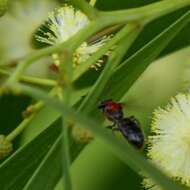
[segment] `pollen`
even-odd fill
[[[155,111],[153,119],[152,128],[152,134],[149,138],[148,157],[169,176],[185,185],[190,186],[190,94],[180,94],[171,100],[170,104],[164,109],[160,108]],[[148,179],[143,182],[147,188],[148,186]]]
[[[72,6],[64,5],[64,6],[50,13],[47,21],[44,25],[44,26],[39,29],[39,33],[35,36],[37,41],[51,45],[53,45],[61,43],[66,41],[74,35],[80,30],[88,25],[90,21],[89,21],[88,17],[79,10],[74,9]],[[105,44],[110,38],[110,36],[104,36],[102,37],[101,37],[97,40],[93,42],[87,43],[89,42],[83,42],[80,47],[76,50],[73,56],[73,65],[74,67],[84,62],[93,54]],[[54,54],[53,58],[55,62],[56,65],[59,65],[59,57]],[[96,64],[91,66],[96,68],[102,65],[102,60],[98,60]]]

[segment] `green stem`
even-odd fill
[[[96,52],[88,59],[82,64],[77,67],[74,71],[73,76],[73,80],[76,81],[82,74],[86,72],[89,67],[93,64],[105,54],[106,54],[109,49],[115,44],[119,42],[126,34],[126,27],[125,27],[122,29],[109,41],[101,48]],[[139,26],[141,25],[137,24],[131,24],[133,29],[133,30],[130,31],[132,32],[138,28],[140,28]]]
[[[58,83],[54,80],[48,79],[28,76],[20,76],[19,78],[19,82],[20,81],[33,84],[45,86],[51,86],[49,87],[54,86]],[[3,69],[0,69],[0,74],[7,76],[10,76],[11,74],[12,73],[8,71]]]
[[[72,54],[68,51],[64,52],[63,51],[62,57],[63,55],[63,59],[60,60],[59,75],[59,81],[62,88],[64,87],[64,93],[61,93],[60,96],[61,101],[67,105],[68,106],[70,106],[70,104],[72,92],[71,83],[72,85]],[[67,121],[63,115],[62,117],[62,130],[63,134],[62,145],[62,149],[63,155],[62,153],[63,167],[63,185],[65,188],[65,190],[72,190],[72,184],[70,172],[70,160],[69,133],[69,124],[68,119]]]
[[[62,52],[70,50],[70,52],[73,52],[85,39],[89,37],[93,34],[98,31],[103,27],[102,23],[92,21],[87,27],[79,31],[78,34],[77,34],[72,37],[67,41],[60,44],[56,44],[56,45],[39,50],[28,55],[21,61],[19,63],[15,70],[10,77],[7,82],[8,85],[14,84],[15,81],[18,81],[20,76],[27,67],[35,61],[43,57],[44,56],[52,54],[56,52],[57,53]]]
[[[88,16],[88,18],[92,20],[97,18],[98,11],[94,8],[93,9],[93,5],[91,6],[92,5],[88,3],[84,0],[71,0],[73,4],[79,8],[83,12]],[[97,2],[95,1],[91,2],[93,3]]]
[[[22,59],[23,60],[19,62],[18,65],[7,82],[9,83],[13,82],[14,84],[14,82],[19,80],[19,78],[23,72],[26,68],[27,67],[32,63],[37,60],[43,57],[44,56],[49,55],[55,52],[59,52],[62,46],[61,45],[66,45],[66,43],[62,43],[64,44],[58,45],[57,45],[45,48],[38,51],[36,51],[26,56]]]
[[[12,131],[12,132],[5,138],[11,142],[12,141],[25,129],[33,118],[34,116],[34,114],[32,114],[32,115],[26,118]]]
[[[96,0],[90,0],[89,4],[92,6],[95,6],[96,2]]]
[[[90,22],[88,26],[81,30],[67,41],[60,44],[55,45],[51,47],[45,48],[32,53],[25,57],[18,65],[16,69],[13,73],[8,82],[12,83],[18,80],[20,76],[26,67],[30,65],[33,61],[37,60],[44,56],[49,55],[54,53],[58,53],[64,50],[74,52],[77,47],[83,42],[95,33],[108,26],[117,24],[125,22],[139,22],[142,24],[146,24],[152,20],[167,14],[184,7],[190,5],[190,0],[165,0],[160,2],[149,5],[143,7],[126,10],[122,11],[98,12],[98,15],[96,15],[96,19]],[[85,1],[77,0],[72,0],[76,3],[85,9],[82,5],[87,6]]]
[[[66,122],[64,116],[62,118],[63,135],[62,142],[63,142],[62,145],[62,149],[63,155],[62,153],[63,167],[63,185],[65,190],[72,190],[72,184],[70,170],[70,157],[69,140],[69,129],[68,122]]]
[[[6,136],[6,139],[10,141],[10,142],[14,140],[28,125],[34,117],[36,114],[37,109],[38,110],[41,109],[44,105],[45,104],[41,101],[37,102],[34,106],[33,104],[34,110],[32,111],[36,111],[34,113],[33,113],[22,121],[10,134]]]
[[[112,23],[126,22],[137,21],[142,21],[142,23],[146,24],[150,22],[155,19],[170,13],[175,11],[179,9],[190,5],[190,0],[165,0],[163,1],[162,1],[148,5],[138,8],[134,8],[126,10],[113,11],[105,12],[99,12],[99,15],[105,19],[107,20],[108,19],[112,21]]]
[[[27,109],[26,111],[26,115],[30,115],[29,116],[25,116],[27,117],[13,130],[10,134],[8,134],[6,138],[10,141],[14,140],[19,134],[23,132],[23,131],[28,125],[32,120],[40,109],[44,106],[44,102],[43,101],[39,101],[33,105],[29,106],[31,110],[30,109],[29,114]],[[54,88],[50,91],[49,96],[53,96],[55,94],[56,90],[56,88]]]

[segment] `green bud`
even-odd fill
[[[2,159],[9,155],[12,151],[13,149],[12,143],[6,139],[7,138],[3,135],[0,135],[0,159]]]
[[[81,127],[75,126],[77,127],[73,127],[72,131],[72,135],[73,137],[77,142],[85,144],[90,142],[93,138],[93,137],[92,133],[88,130],[85,129]]]

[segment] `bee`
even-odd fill
[[[142,149],[145,140],[144,139],[144,135],[139,122],[134,116],[126,117],[124,117],[124,115],[121,103],[118,103],[110,99],[103,101],[99,104],[98,109],[101,109],[102,112],[107,119],[113,122],[113,124],[107,128],[110,128],[115,131],[120,131],[124,138],[128,140],[128,142],[138,149]]]

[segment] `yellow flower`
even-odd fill
[[[75,9],[71,6],[66,6],[65,4],[65,6],[50,13],[49,12],[49,17],[47,23],[47,28],[51,31],[47,32],[42,30],[41,31],[44,36],[36,36],[36,39],[42,42],[52,45],[59,43],[61,43],[67,40],[75,34],[81,29],[85,27],[89,22],[89,21],[86,15],[84,15],[81,11],[77,10],[73,10]]]
[[[149,137],[148,157],[169,176],[176,180],[180,181],[183,184],[190,186],[190,94],[184,95],[186,94],[180,94],[171,100],[170,104],[164,109],[159,108],[155,111],[152,126],[152,131],[153,135]],[[145,179],[143,184],[147,187],[153,184],[150,179]],[[150,189],[159,188],[155,187]]]
[[[89,24],[90,21],[89,21],[88,17],[79,10],[76,10],[71,6],[64,5],[64,6],[50,13],[49,16],[48,20],[45,26],[46,30],[42,29],[40,29],[40,34],[36,35],[36,39],[41,42],[51,45],[58,44],[63,42],[67,40],[75,34],[80,30]],[[94,42],[89,43],[87,42],[83,42],[79,48],[76,51],[73,56],[73,61],[75,66],[85,61],[94,53],[108,41],[109,37],[104,37]],[[103,61],[99,60],[97,64],[97,67]],[[59,61],[57,61],[58,65]]]

